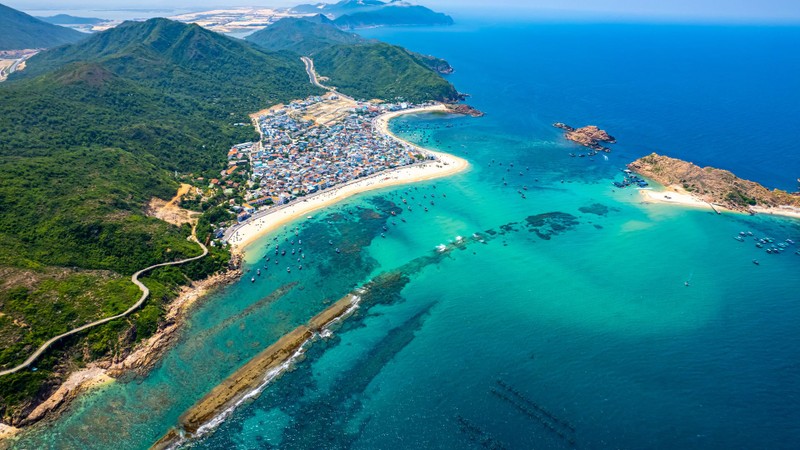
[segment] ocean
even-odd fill
[[[486,116],[480,119],[434,115],[405,116],[390,123],[395,132],[419,144],[460,155],[472,163],[468,171],[449,178],[367,193],[328,208],[262,238],[249,248],[243,280],[205,298],[191,314],[179,340],[150,375],[126,379],[80,397],[58,421],[33,428],[16,443],[16,448],[147,448],[177,422],[178,416],[219,382],[282,335],[369,280],[384,279],[357,313],[310,347],[287,371],[188,448],[394,449],[399,448],[794,448],[800,439],[800,257],[796,243],[777,256],[755,247],[754,236],[800,242],[800,221],[642,203],[638,191],[613,188],[627,162],[654,151],[724,169],[773,187],[796,191],[800,154],[796,138],[800,92],[800,27],[525,23],[464,21],[450,28],[378,28],[362,34],[448,59],[457,71],[449,78]],[[578,126],[597,124],[619,140],[607,157],[571,158],[579,150],[550,125],[556,121]],[[274,249],[298,249],[305,269],[287,274]],[[263,272],[253,284],[249,278],[258,267]]]

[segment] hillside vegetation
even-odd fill
[[[76,42],[88,36],[80,32],[43,21],[22,12],[0,4],[0,50],[12,50],[46,48]]]
[[[329,78],[328,85],[336,86],[339,91],[360,99],[376,99],[390,100],[401,99],[412,102],[422,102],[431,100],[446,101],[456,101],[460,97],[455,87],[431,69],[419,58],[400,47],[382,43],[374,43],[361,45],[330,47],[317,53],[314,58],[317,73]]]
[[[138,291],[128,278],[134,272],[149,265],[199,254],[199,247],[186,240],[191,226],[177,227],[144,215],[143,207],[151,197],[171,198],[179,187],[173,172],[216,175],[223,169],[229,145],[255,138],[252,126],[233,126],[238,122],[250,123],[247,114],[274,104],[320,92],[311,86],[299,58],[291,54],[273,54],[195,26],[155,18],[143,23],[130,22],[72,45],[43,52],[31,59],[26,70],[0,86],[0,169],[5,175],[0,191],[0,366],[5,369],[19,363],[46,339],[75,326],[125,310],[138,298]],[[227,252],[215,248],[208,257],[184,266],[159,269],[143,280],[153,294],[141,310],[127,319],[101,326],[50,351],[34,364],[38,369],[0,378],[0,413],[6,423],[20,423],[31,408],[54,388],[70,368],[110,354],[125,354],[133,343],[155,332],[165,304],[181,285],[226,267],[229,257]],[[207,225],[198,237],[205,241],[210,230]]]
[[[333,26],[333,22],[320,15],[309,18],[284,18],[265,28],[250,35],[244,39],[268,50],[273,51],[287,50],[305,56],[310,56],[330,46],[360,44],[367,42],[366,39],[354,33],[345,32]]]
[[[457,99],[458,94],[453,86],[441,77],[439,73],[451,73],[452,69],[447,62],[439,58],[415,53],[401,47],[363,38],[356,34],[343,31],[335,27],[323,16],[319,15],[308,18],[286,18],[250,36],[246,39],[267,50],[283,50],[314,58],[317,71],[320,75],[330,78],[330,84],[336,86],[339,91],[357,98],[370,99],[394,100],[399,97],[409,101],[427,101],[431,100],[450,101]]]

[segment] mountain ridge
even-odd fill
[[[0,4],[0,50],[14,50],[48,48],[76,42],[88,36],[74,30],[49,23],[2,4]]]
[[[343,0],[335,4],[323,3],[298,5],[289,9],[294,13],[303,14],[322,14],[334,20],[338,27],[351,29],[355,28],[390,25],[453,25],[453,19],[448,15],[434,11],[421,5],[416,5],[400,0],[391,0],[386,2],[378,0]]]

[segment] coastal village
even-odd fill
[[[235,145],[228,152],[228,168],[222,171],[219,178],[209,180],[208,188],[213,192],[221,190],[227,199],[227,207],[236,217],[238,223],[246,221],[259,211],[266,212],[305,196],[388,170],[432,160],[434,156],[377,131],[374,119],[384,113],[406,110],[423,106],[404,103],[357,102],[332,92],[322,96],[314,96],[285,105],[279,105],[252,115],[252,119],[261,137],[260,142],[247,142]],[[224,241],[228,228],[220,224],[215,230],[215,238]]]

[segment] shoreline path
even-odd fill
[[[15,373],[31,365],[39,357],[52,345],[62,339],[76,334],[87,329],[127,316],[139,308],[145,301],[148,297],[150,292],[148,288],[138,280],[138,277],[144,273],[159,267],[178,265],[201,259],[208,254],[208,248],[197,239],[195,235],[195,231],[193,228],[191,239],[201,247],[203,251],[201,255],[177,261],[162,263],[150,266],[135,273],[131,276],[131,280],[142,292],[140,299],[125,312],[89,323],[54,337],[44,343],[29,357],[22,363],[15,367],[6,370],[0,371],[0,376]]]

